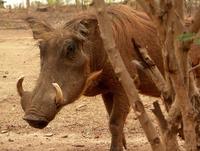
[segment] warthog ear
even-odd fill
[[[42,34],[44,34],[44,33],[53,31],[53,28],[47,23],[38,19],[31,17],[29,17],[25,19],[26,21],[27,22],[28,22],[30,27],[32,30],[34,39],[44,39],[42,38]]]
[[[94,30],[96,29],[97,25],[97,21],[93,19],[87,19],[80,21],[78,28],[78,32],[86,38],[88,38],[89,35],[94,33],[95,31]]]
[[[78,33],[82,36],[85,37],[87,37],[89,33],[89,29],[84,25],[86,24],[80,23],[77,28]]]
[[[84,19],[84,18],[78,21],[75,19],[66,23],[64,26],[64,29],[70,30],[74,31],[78,38],[79,37],[81,39],[85,40],[90,36],[88,35],[93,35],[93,34],[98,26],[97,25],[97,21],[93,18],[86,18]]]
[[[83,23],[79,22],[79,23],[75,25],[72,27],[70,27],[70,24],[69,27],[72,28],[75,33],[76,37],[81,40],[85,41],[87,38],[89,34],[89,30],[88,29]],[[65,27],[66,28],[69,26],[66,24]]]

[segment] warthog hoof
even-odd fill
[[[123,147],[122,147],[114,146],[116,147],[111,147],[110,151],[123,151]]]

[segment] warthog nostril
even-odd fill
[[[46,119],[37,117],[30,115],[26,115],[22,118],[29,123],[29,125],[35,128],[37,128],[41,129],[47,126],[48,125],[48,121]]]

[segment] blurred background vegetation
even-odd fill
[[[35,7],[40,7],[42,6],[51,7],[71,5],[74,5],[78,7],[81,6],[81,7],[86,6],[87,6],[93,1],[91,0],[21,0],[21,3],[15,4],[11,6],[9,6],[7,2],[13,1],[14,3],[14,0],[0,0],[0,8],[18,8]],[[185,10],[187,14],[191,15],[193,12],[193,10],[199,7],[200,7],[200,0],[185,0]],[[131,6],[135,9],[140,9],[138,4],[137,4],[136,0],[105,0],[108,4],[115,3],[121,3],[126,4]],[[158,1],[160,0],[156,0]]]

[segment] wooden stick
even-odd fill
[[[147,114],[141,101],[139,97],[138,92],[134,84],[133,80],[130,76],[126,68],[118,50],[115,44],[115,42],[113,36],[112,25],[108,15],[107,14],[105,8],[105,4],[104,0],[95,0],[94,3],[95,8],[96,8],[98,24],[99,25],[100,33],[102,39],[103,41],[105,51],[106,50],[109,60],[112,65],[114,70],[126,93],[130,103],[136,114],[137,115],[143,129],[150,143],[153,150],[156,151],[164,151],[164,147],[152,123]]]
[[[200,67],[200,64],[199,64],[195,65],[195,66],[190,68],[188,72],[190,72]]]
[[[142,69],[146,74],[149,78],[150,77],[155,84],[158,89],[161,93],[164,99],[164,103],[170,104],[170,107],[166,108],[169,113],[167,120],[165,119],[164,115],[163,115],[158,103],[154,102],[153,104],[154,106],[154,110],[152,110],[155,115],[156,116],[159,123],[162,134],[162,137],[166,147],[166,151],[177,151],[179,150],[178,143],[176,137],[176,135],[178,131],[178,125],[180,124],[180,120],[179,120],[181,115],[180,110],[177,106],[177,104],[172,103],[173,100],[169,89],[165,80],[157,67],[154,62],[150,57],[147,52],[146,48],[142,48],[133,41],[133,44],[137,53],[137,54],[142,62]],[[171,103],[172,104],[172,108],[171,105]]]
[[[152,80],[158,89],[162,94],[162,95],[167,101],[170,97],[171,93],[169,88],[165,80],[165,79],[159,70],[155,63],[148,54],[148,53],[146,49],[147,48],[143,48],[140,46],[132,39],[132,42],[134,46],[136,52],[139,57],[141,61],[142,60],[143,65],[140,66],[144,66],[142,70],[143,70],[150,79],[152,79]],[[133,63],[136,63],[134,60]]]
[[[152,111],[157,118],[159,122],[159,124],[163,133],[168,129],[168,125],[167,121],[164,116],[161,109],[159,104],[157,100],[156,102],[153,102],[154,109],[152,109]]]

